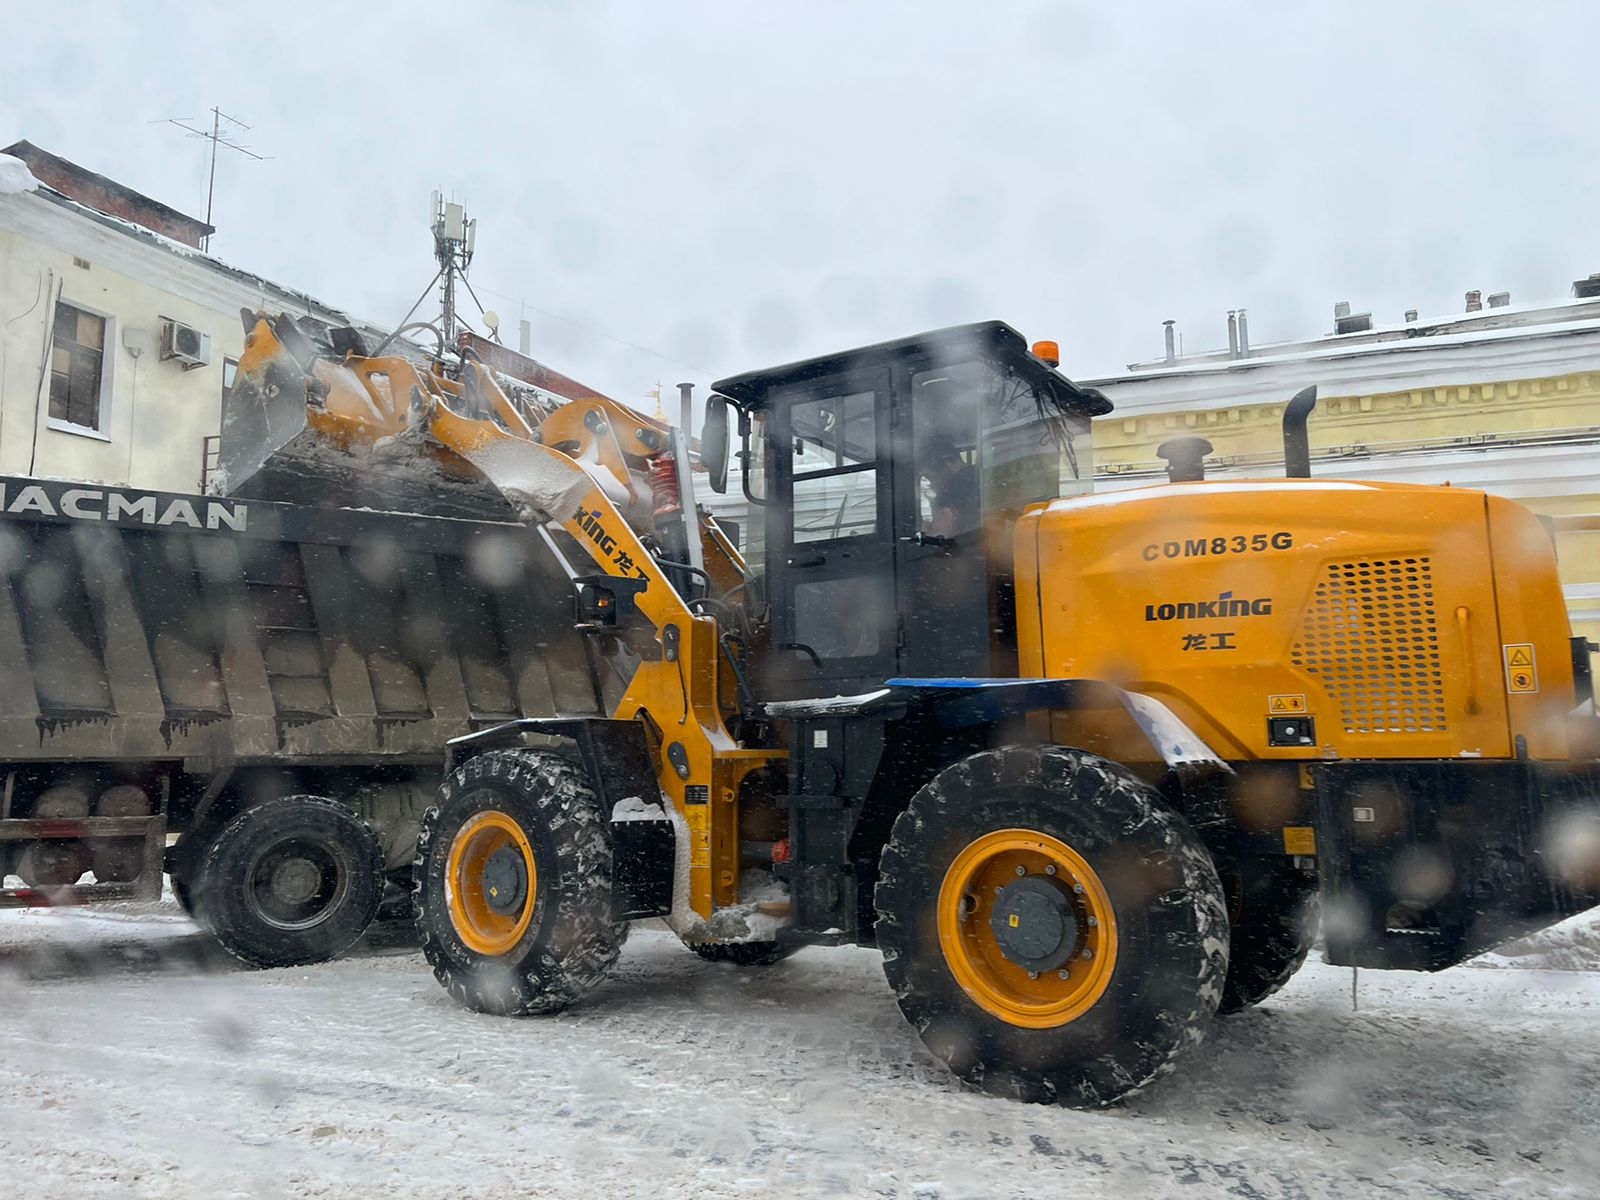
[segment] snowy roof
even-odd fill
[[[36,188],[19,200],[25,204],[35,200],[49,203],[58,209],[120,235],[146,248],[167,254],[249,289],[270,305],[291,308],[331,325],[349,325],[381,339],[387,331],[376,323],[354,318],[342,310],[319,300],[302,290],[279,284],[253,272],[232,265],[208,253],[131,220],[70,197],[46,182],[35,178]],[[11,148],[25,148],[33,154],[46,155],[24,141]],[[153,200],[147,203],[183,217]],[[130,189],[121,189],[128,195],[148,200]],[[97,180],[103,178],[84,171],[85,175]],[[211,228],[197,222],[203,230]],[[9,189],[0,188],[0,196]]]
[[[39,182],[32,174],[25,162],[9,154],[0,153],[0,194],[19,194],[23,192],[36,190],[39,186]]]
[[[1551,309],[1528,309],[1529,323],[1511,326],[1454,328],[1408,338],[1374,342],[1366,334],[1327,338],[1318,342],[1269,346],[1245,359],[1181,364],[1161,370],[1138,370],[1090,381],[1111,396],[1124,420],[1146,413],[1206,410],[1285,402],[1292,392],[1309,383],[1318,384],[1325,398],[1562,376],[1593,370],[1600,361],[1600,301],[1581,301],[1559,306],[1561,319],[1551,318]]]
[[[211,225],[141,193],[117,181],[21,140],[5,148],[3,152],[27,164],[35,178],[60,193],[102,211],[122,210],[116,214],[157,231],[175,235],[181,241],[197,246],[201,239],[216,231]]]
[[[1101,386],[1136,379],[1171,379],[1249,370],[1280,363],[1402,354],[1445,346],[1460,346],[1542,335],[1589,334],[1600,328],[1600,298],[1587,297],[1566,301],[1506,305],[1431,320],[1406,322],[1347,333],[1252,346],[1248,353],[1233,358],[1226,349],[1181,355],[1171,363],[1161,359],[1129,364],[1125,373],[1089,381]]]

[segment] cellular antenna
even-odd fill
[[[236,118],[222,112],[214,105],[212,126],[209,131],[194,124],[194,118],[170,118],[155,122],[172,124],[186,131],[188,136],[201,138],[210,142],[210,155],[205,223],[210,227],[212,220],[218,147],[223,147],[236,151],[253,160],[264,161],[270,157],[255,152],[238,141],[238,131],[249,132],[253,127]],[[202,239],[201,250],[209,250],[209,234]],[[231,127],[224,130],[224,121]]]

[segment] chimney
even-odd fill
[[[1239,347],[1236,312],[1231,309],[1228,314],[1229,359],[1235,359],[1239,357]]]
[[[1168,365],[1176,363],[1174,320],[1168,319],[1163,322],[1164,330],[1165,360]]]
[[[1338,335],[1370,331],[1372,327],[1371,313],[1352,313],[1350,304],[1346,301],[1336,302],[1334,310],[1335,324],[1334,334]]]
[[[1239,354],[1241,358],[1249,356],[1250,352],[1245,308],[1237,309],[1237,321],[1239,344]]]
[[[1577,280],[1572,283],[1571,293],[1574,298],[1581,299],[1600,298],[1600,271],[1584,279]]]
[[[1415,323],[1418,318],[1418,310],[1414,309],[1405,309],[1404,318],[1407,323]]]
[[[1472,290],[1465,293],[1465,312],[1470,313],[1481,311],[1483,307],[1482,300],[1482,294],[1480,290]]]
[[[1488,307],[1492,309],[1508,307],[1510,304],[1510,294],[1507,290],[1502,292],[1491,293],[1487,298]]]

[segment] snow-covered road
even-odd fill
[[[584,1007],[551,1019],[500,1020],[457,1009],[414,953],[373,952],[322,967],[270,972],[235,970],[175,911],[151,907],[122,912],[0,913],[0,1199],[101,1196],[670,1197],[772,1196],[1139,1197],[1595,1196],[1600,1193],[1600,974],[1466,966],[1434,977],[1362,973],[1359,1011],[1351,1011],[1351,972],[1313,964],[1265,1008],[1218,1023],[1211,1041],[1176,1074],[1114,1111],[1082,1113],[1010,1104],[957,1089],[902,1022],[871,951],[812,949],[766,971],[703,964],[664,933],[636,931],[612,980]]]

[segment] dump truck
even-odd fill
[[[265,967],[320,961],[347,950],[381,909],[409,918],[410,869],[421,813],[436,794],[449,739],[517,717],[607,713],[627,678],[625,660],[602,661],[573,629],[570,581],[544,543],[548,536],[520,521],[501,495],[449,454],[408,445],[383,464],[388,492],[367,492],[340,471],[340,449],[320,456],[325,474],[260,471],[262,393],[256,355],[245,351],[246,383],[229,393],[221,471],[249,484],[222,494],[187,495],[30,478],[0,478],[0,657],[9,683],[0,699],[0,906],[70,905],[159,897],[165,870],[178,900],[238,958]],[[334,352],[287,317],[274,325],[305,355]],[[395,374],[417,366],[395,356]],[[306,387],[294,381],[303,412]]]
[[[481,377],[457,398],[391,385],[388,415],[369,424],[359,390],[340,401],[338,373],[371,374],[356,354],[309,364],[277,347],[277,382],[260,421],[292,457],[316,459],[319,443],[380,446],[410,431],[456,454],[548,535],[576,589],[576,627],[599,654],[631,661],[627,684],[606,713],[523,717],[454,737],[438,799],[423,816],[413,872],[418,929],[437,980],[462,1004],[493,1014],[552,1013],[593,992],[616,960],[632,921],[660,918],[702,957],[758,968],[808,945],[876,945],[898,1004],[927,1047],[967,1084],[998,1095],[1077,1106],[1108,1105],[1158,1078],[1203,1039],[1212,1020],[1270,997],[1306,959],[1317,910],[1331,963],[1435,971],[1600,902],[1600,767],[1588,644],[1570,634],[1549,530],[1525,508],[1477,490],[1309,479],[1305,426],[1314,390],[1285,411],[1286,479],[1204,480],[1196,455],[1174,447],[1175,481],[1131,491],[1092,495],[1091,422],[1111,405],[1059,372],[1054,348],[990,321],[919,335],[720,380],[708,402],[700,452],[712,489],[724,489],[734,428],[751,521],[738,571],[656,440],[616,406],[578,401],[541,424],[521,420]],[[642,511],[637,480],[660,467],[669,487]]]

